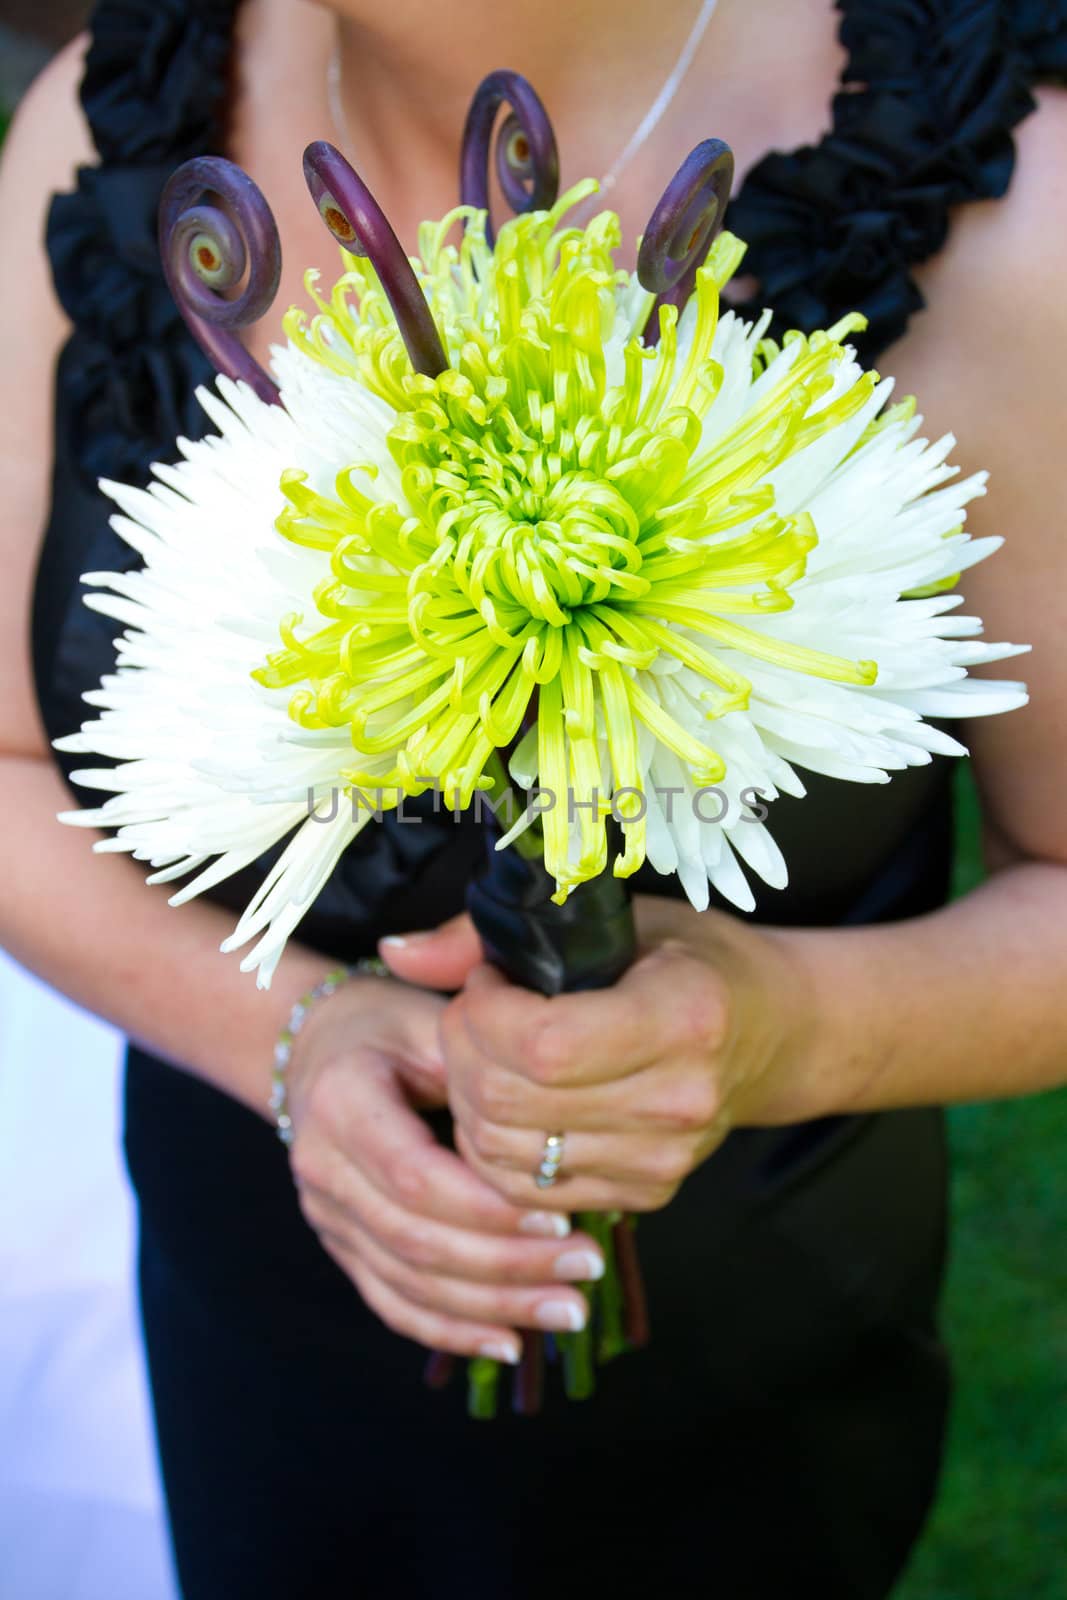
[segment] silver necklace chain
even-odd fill
[[[626,144],[609,167],[600,182],[600,195],[607,195],[616,185],[621,175],[652,134],[673,102],[691,66],[718,4],[718,0],[704,0],[696,18],[671,70],[645,115]],[[342,147],[349,151],[354,147],[342,94],[342,65],[339,41],[334,46],[327,66],[327,94],[330,116]]]
[[[673,102],[691,66],[718,4],[718,0],[704,0],[688,36],[672,69],[645,115],[629,140],[600,181],[600,193],[605,196],[616,184],[621,174],[649,138]]]

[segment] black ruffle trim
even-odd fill
[[[158,203],[165,180],[183,159],[220,147],[222,111],[237,0],[110,0],[95,7],[81,99],[101,164],[79,170],[76,190],[53,198],[46,234],[57,296],[75,326],[59,420],[68,431],[70,455],[89,483],[101,476],[142,479],[152,461],[172,452],[175,436],[203,431],[203,418],[194,398],[195,387],[211,376],[208,363],[190,337],[163,279],[156,234]]]
[[[1011,8],[1012,24],[1020,47],[1026,58],[1032,78],[1036,81],[1067,82],[1067,9],[1062,0],[1016,0]]]
[[[1067,71],[1067,4],[978,0],[839,0],[842,41],[849,59],[841,90],[832,101],[832,129],[819,143],[790,153],[772,152],[752,169],[728,212],[728,226],[750,245],[743,269],[754,277],[759,289],[736,309],[748,317],[772,305],[776,337],[794,326],[808,332],[856,309],[869,319],[868,331],[856,341],[863,357],[871,362],[905,332],[909,319],[925,303],[909,268],[935,254],[945,241],[951,208],[966,201],[999,197],[1008,187],[1014,164],[1013,128],[1034,108],[1031,83]]]
[[[237,0],[104,0],[95,7],[91,21],[91,41],[80,98],[102,162],[139,165],[168,161],[172,166],[216,146],[220,103],[227,81]]]
[[[90,483],[103,476],[137,482],[152,461],[171,455],[178,435],[196,436],[203,429],[203,414],[195,399],[195,388],[212,377],[209,364],[191,337],[161,277],[154,221],[159,195],[171,168],[168,164],[148,168],[106,167],[82,169],[76,191],[55,198],[49,219],[48,242],[57,293],[75,328],[63,392],[57,397],[70,455]]]

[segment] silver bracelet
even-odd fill
[[[303,1027],[309,1012],[318,1002],[330,996],[353,976],[388,976],[388,969],[378,957],[364,957],[354,964],[335,969],[296,1002],[292,1009],[286,1026],[281,1030],[274,1048],[271,1095],[269,1105],[274,1117],[277,1136],[284,1145],[290,1146],[293,1140],[292,1120],[289,1111],[286,1073],[290,1063],[294,1043]]]

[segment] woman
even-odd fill
[[[677,94],[612,194],[630,239],[682,154],[709,131],[729,138],[745,175],[729,224],[752,243],[753,290],[808,327],[858,305],[873,318],[868,350],[921,398],[929,430],[956,429],[964,464],[991,468],[996,493],[973,523],[1009,535],[1005,553],[967,578],[967,599],[993,636],[1033,640],[1031,708],[969,734],[985,806],[992,881],[946,910],[948,788],[940,761],[875,790],[813,783],[808,800],[774,807],[794,881],[751,922],[714,910],[700,917],[650,878],[638,906],[645,957],[611,994],[541,1001],[488,972],[460,907],[482,843],[470,821],[368,831],[346,858],[264,996],[216,953],[233,919],[203,902],[172,913],[127,860],[91,854],[52,820],[69,801],[46,744],[81,721],[80,694],[108,668],[111,626],[80,607],[77,575],[121,559],[94,478],[143,474],[179,431],[201,428],[191,394],[205,370],[165,294],[151,237],[159,187],[180,159],[213,149],[242,162],[271,195],[287,259],[280,304],[299,299],[302,268],[332,261],[298,171],[301,145],[324,134],[344,142],[410,248],[418,219],[450,204],[463,107],[486,70],[510,64],[536,83],[561,133],[566,180],[610,167],[677,56],[697,9],[587,0],[576,36],[573,6],[513,7],[297,0],[127,0],[98,6],[80,112],[83,41],[40,80],[13,129],[2,175],[5,214],[45,223],[50,195],[72,189],[74,165],[100,158],[48,217],[48,261],[7,228],[2,251],[5,516],[5,942],[27,964],[130,1034],[126,1145],[141,1208],[141,1293],[161,1455],[183,1593],[204,1597],[635,1592],[653,1580],[669,1594],[884,1596],[920,1527],[936,1481],[947,1383],[935,1322],[945,1183],[939,1104],[1036,1090],[1062,1080],[1067,1041],[1061,974],[1067,947],[1067,826],[1059,799],[1067,690],[1058,506],[1057,342],[1067,335],[1058,275],[1067,221],[1058,157],[1067,131],[1067,98],[1048,88],[1035,112],[1027,84],[1064,69],[1067,7],[847,5],[841,44],[827,0],[722,2]],[[514,1358],[523,1328],[572,1328],[601,1262],[593,1240],[567,1231],[561,1206],[637,1209],[656,1334],[651,1349],[605,1369],[594,1401],[482,1426],[465,1418],[462,1395],[421,1388],[422,1346]],[[311,1011],[290,1065],[293,1179],[266,1115],[274,1039],[298,996],[379,941],[392,978],[356,977]],[[546,1128],[567,1129],[567,1184],[542,1193],[530,1178]],[[834,103],[835,134],[796,160],[765,154],[819,140],[846,60],[851,91]],[[449,1104],[459,1155],[418,1112]],[[38,552],[32,677],[23,643]],[[59,354],[53,449],[49,367]],[[271,327],[249,341],[265,360]]]

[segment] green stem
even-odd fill
[[[499,1362],[486,1357],[475,1357],[468,1362],[468,1413],[473,1419],[490,1420],[497,1414],[497,1392],[501,1369]]]
[[[563,1366],[564,1389],[569,1400],[587,1399],[595,1390],[595,1377],[591,1315],[584,1328],[578,1332],[558,1335],[558,1340]],[[591,1296],[586,1291],[587,1303]]]
[[[605,1263],[604,1275],[593,1287],[594,1306],[596,1315],[597,1353],[598,1363],[603,1364],[625,1351],[628,1347],[625,1335],[623,1297],[614,1242],[614,1226],[619,1213],[581,1213],[577,1219],[579,1228],[590,1233],[601,1247]]]
[[[491,780],[490,788],[484,792],[496,815],[502,816],[508,829],[526,807],[526,796],[511,783],[500,751],[493,751],[483,769],[485,776]],[[513,840],[509,847],[524,859],[543,862],[544,854],[543,830],[539,819],[535,820]]]

